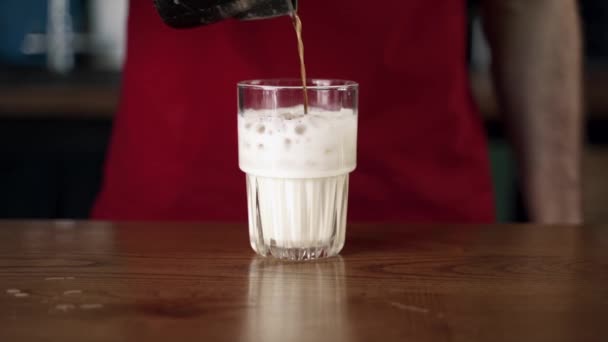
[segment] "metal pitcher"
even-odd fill
[[[211,24],[225,19],[234,18],[241,20],[249,20],[270,18],[285,15],[289,15],[297,9],[297,0],[154,0],[155,7],[165,23],[174,28],[188,28]]]

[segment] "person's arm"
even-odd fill
[[[532,221],[539,223],[578,223],[582,221],[581,188],[582,120],[581,89],[581,48],[580,25],[576,0],[481,0],[485,30],[491,47],[493,58],[493,73],[499,105],[506,122],[517,157],[524,188],[524,198]]]

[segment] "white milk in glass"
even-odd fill
[[[352,109],[341,108],[335,112],[311,107],[306,115],[303,106],[265,110],[246,109],[238,115],[239,167],[246,173],[250,236],[253,249],[260,254],[299,260],[335,255],[343,248],[345,237],[349,174],[356,167],[357,113]]]

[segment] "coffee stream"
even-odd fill
[[[304,46],[302,36],[302,23],[296,11],[292,15],[293,26],[296,32],[298,43],[298,48],[300,63],[300,70],[303,89],[304,105],[304,114],[307,114],[308,112],[309,103],[307,89],[307,80],[305,63],[304,56]]]

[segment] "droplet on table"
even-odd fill
[[[56,281],[69,280],[73,280],[76,278],[72,276],[67,276],[69,277],[49,277],[45,278],[45,281]]]
[[[66,296],[74,295],[78,295],[82,294],[82,290],[67,290],[66,292],[65,290],[63,294]]]
[[[59,311],[66,312],[75,309],[75,305],[71,304],[59,304],[55,306],[55,309]]]
[[[80,305],[80,308],[84,310],[92,310],[99,309],[103,308],[103,304],[84,304]]]

